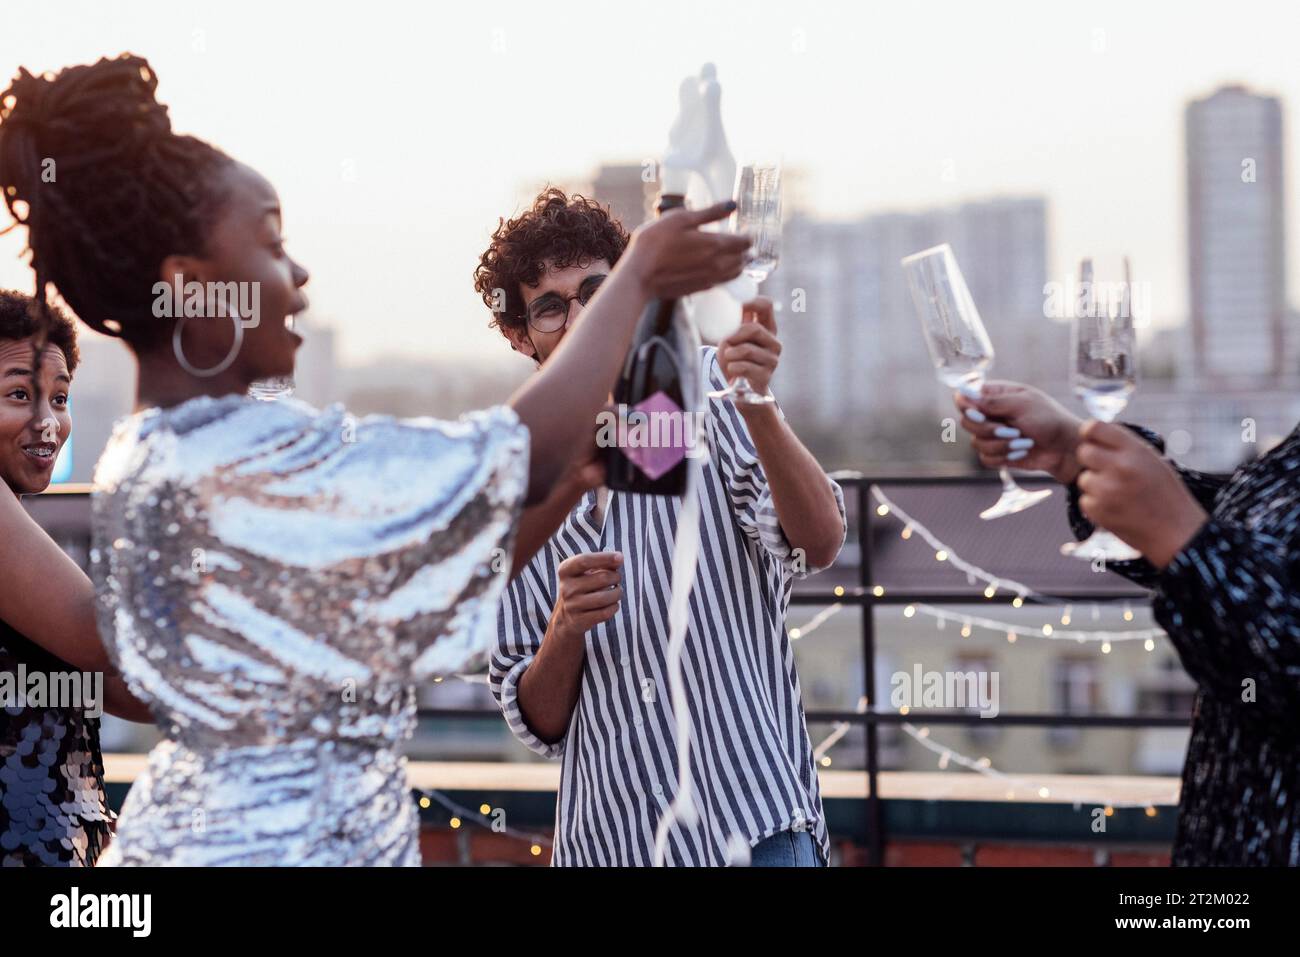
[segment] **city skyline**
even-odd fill
[[[1047,284],[1065,281],[1051,273],[1050,202],[1033,194],[951,204],[908,213],[882,212],[849,219],[820,217],[803,202],[787,202],[783,265],[763,290],[782,304],[787,347],[778,387],[784,407],[833,465],[856,465],[885,456],[911,461],[951,462],[955,450],[920,455],[898,451],[931,412],[947,415],[946,392],[933,383],[920,336],[911,335],[911,314],[898,261],[913,250],[950,242],[1000,351],[995,375],[1027,382],[1071,403],[1065,345],[1069,334],[1064,315],[1048,315]],[[1300,323],[1286,301],[1286,218],[1278,200],[1286,194],[1280,101],[1230,85],[1186,104],[1187,252],[1194,309],[1188,323],[1146,329],[1143,348],[1144,384],[1135,402],[1137,415],[1171,437],[1171,452],[1191,455],[1203,467],[1230,468],[1281,438],[1300,409],[1300,399],[1285,390],[1300,378]],[[340,400],[359,412],[452,415],[501,401],[531,370],[530,364],[498,345],[497,355],[379,355],[349,362],[339,355],[340,328],[309,316],[303,324],[307,340],[299,357],[298,395],[319,406]],[[129,406],[130,362],[121,347],[88,336],[89,371],[80,376],[78,446],[95,453]],[[655,192],[641,165],[611,163],[596,167],[588,181],[561,184],[596,197],[632,228],[647,216]],[[870,438],[844,439],[841,423],[883,413],[896,428],[881,427]],[[79,452],[71,471],[59,463],[64,480],[89,481],[92,455]],[[790,170],[788,192],[802,196],[805,178],[800,170]],[[1246,419],[1258,428],[1249,443],[1240,437]]]

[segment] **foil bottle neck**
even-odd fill
[[[661,215],[670,210],[685,207],[686,199],[685,194],[665,192],[660,195],[656,208],[657,215]]]

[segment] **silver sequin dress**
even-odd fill
[[[353,419],[337,406],[321,412],[292,399],[272,403],[231,395],[138,414],[120,422],[97,467],[92,562],[101,634],[132,691],[151,706],[168,740],[156,747],[128,796],[103,865],[418,865],[417,820],[399,748],[414,728],[414,682],[480,665],[495,642],[495,612],[509,570],[513,533],[527,486],[528,432],[512,411],[502,406],[452,423],[379,417]]]

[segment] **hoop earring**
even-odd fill
[[[226,370],[233,362],[242,346],[244,335],[244,329],[241,319],[237,316],[228,317],[234,321],[234,339],[229,353],[218,365],[206,370],[195,367],[184,357],[182,341],[183,330],[190,316],[186,315],[181,317],[175,328],[173,336],[173,347],[175,356],[183,370],[194,376],[204,378],[215,376]]]

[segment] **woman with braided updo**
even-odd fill
[[[307,272],[285,252],[277,193],[261,175],[200,140],[173,133],[148,62],[127,54],[45,77],[22,72],[0,99],[0,188],[15,219],[27,227],[39,315],[51,288],[92,328],[123,339],[138,361],[136,412],[118,425],[97,466],[92,561],[101,635],[133,693],[150,705],[168,740],[155,749],[127,799],[105,862],[140,864],[418,864],[415,817],[399,747],[414,724],[413,682],[482,661],[495,642],[495,611],[506,576],[531,556],[513,553],[520,506],[543,499],[561,475],[589,454],[596,420],[628,347],[634,322],[651,297],[685,295],[739,275],[747,239],[697,229],[728,214],[730,204],[668,215],[643,228],[547,365],[504,405],[451,423],[371,417],[356,421],[338,406],[320,412],[292,398],[263,403],[247,396],[251,382],[291,374],[299,340],[286,321],[306,307]]]

